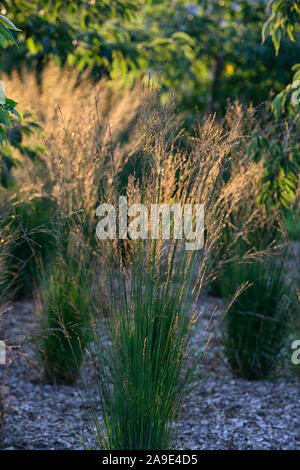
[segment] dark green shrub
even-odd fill
[[[282,264],[277,260],[266,262],[256,261],[252,263],[231,264],[222,280],[222,291],[223,297],[233,296],[235,291],[245,283],[249,282],[248,286],[240,293],[226,314],[224,328],[225,350],[229,363],[236,374],[247,379],[259,379],[267,376],[275,367],[281,350],[288,331],[288,325],[290,304],[289,291],[285,283]]]

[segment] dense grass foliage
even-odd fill
[[[187,349],[192,328],[196,321],[196,316],[191,316],[192,306],[191,289],[196,253],[191,256],[181,252],[176,244],[167,248],[163,256],[169,258],[168,263],[162,263],[156,243],[145,248],[141,243],[134,251],[132,273],[127,283],[121,270],[117,276],[117,288],[115,284],[115,270],[111,271],[110,281],[111,317],[112,321],[107,332],[112,342],[106,352],[100,350],[99,373],[99,391],[100,409],[104,422],[104,428],[98,418],[96,410],[92,422],[96,429],[95,438],[100,449],[168,449],[173,442],[175,430],[174,425],[189,385],[192,368],[186,364]]]
[[[11,249],[7,262],[7,282],[14,284],[17,296],[22,297],[32,297],[34,290],[39,283],[42,271],[46,268],[49,261],[55,254],[56,247],[53,232],[53,225],[55,222],[55,211],[56,207],[55,203],[52,199],[45,197],[36,197],[28,201],[24,201],[17,203],[8,216],[11,221],[11,227],[17,234],[17,238]]]
[[[252,263],[232,264],[227,270],[223,282],[223,290],[233,295],[235,290],[242,287],[242,290],[227,312],[225,318],[225,351],[230,364],[235,373],[247,379],[260,379],[266,377],[273,371],[288,332],[288,324],[291,306],[291,293],[286,285],[283,273],[283,267],[278,260],[264,262],[258,261]]]
[[[38,341],[38,347],[39,357],[42,363],[46,379],[52,383],[57,382],[73,383],[77,378],[83,358],[85,348],[91,335],[91,330],[90,326],[92,322],[91,316],[93,316],[91,293],[91,277],[88,270],[84,268],[83,260],[79,258],[64,259],[60,257],[46,270],[46,274],[41,286],[39,311],[41,323],[41,330]]]

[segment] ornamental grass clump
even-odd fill
[[[224,328],[225,351],[231,368],[237,375],[250,380],[261,379],[269,376],[274,370],[278,362],[278,358],[283,347],[288,333],[289,318],[292,306],[290,289],[287,287],[284,275],[283,266],[279,259],[259,260],[249,263],[243,263],[231,264],[226,271],[226,276],[223,280],[225,292],[234,294],[235,290],[243,288],[225,315]]]
[[[186,250],[185,240],[163,239],[161,235],[156,239],[134,240],[102,240],[98,242],[99,251],[106,253],[107,267],[102,271],[108,275],[106,284],[109,288],[109,314],[100,331],[96,330],[94,344],[98,344],[97,353],[91,348],[90,357],[94,362],[97,373],[99,393],[99,407],[94,408],[91,418],[96,444],[100,449],[146,449],[169,449],[175,444],[176,426],[182,405],[193,383],[193,372],[202,357],[204,346],[199,344],[198,352],[192,358],[188,355],[191,335],[198,319],[198,300],[211,251],[221,233],[225,212],[224,198],[233,196],[230,190],[225,195],[222,175],[228,162],[230,151],[239,141],[239,121],[235,121],[232,129],[228,133],[211,117],[196,127],[194,137],[184,137],[185,143],[181,144],[182,127],[179,121],[174,118],[175,105],[172,100],[161,107],[156,92],[151,90],[146,97],[142,96],[142,110],[138,126],[140,148],[136,149],[135,161],[139,160],[139,174],[132,173],[128,177],[125,192],[129,205],[136,203],[145,205],[150,215],[151,204],[205,204],[205,234],[202,246],[195,250]],[[104,202],[117,203],[119,195],[118,172],[112,171],[110,191],[105,194]],[[114,169],[115,155],[112,151],[111,160]],[[175,224],[172,218],[171,225],[173,231]],[[94,397],[88,397],[94,403]]]
[[[115,279],[110,275],[112,305],[107,333],[110,339],[110,345],[99,352],[98,371],[100,409],[103,420],[103,426],[95,409],[92,420],[97,445],[102,449],[168,449],[174,441],[174,425],[190,384],[192,367],[187,365],[187,350],[192,329],[197,319],[196,315],[191,315],[192,309],[190,293],[192,277],[196,255],[192,255],[181,252],[176,245],[165,248],[165,256],[169,255],[168,268],[163,270],[158,257],[158,248],[153,244],[147,251],[140,242],[133,253],[132,272],[129,281],[122,270],[118,271],[116,288]],[[176,256],[180,256],[180,265],[181,283],[173,282]]]
[[[94,315],[92,303],[92,276],[79,253],[71,257],[69,253],[65,258],[59,256],[50,266],[41,285],[38,300],[38,311],[40,316],[41,330],[38,341],[38,354],[42,364],[46,380],[51,383],[56,382],[73,383],[77,379],[84,354],[85,348],[89,341],[91,316]]]
[[[38,286],[43,271],[54,255],[55,249],[55,240],[53,234],[52,227],[54,222],[56,206],[55,201],[50,198],[41,196],[36,196],[29,200],[15,201],[13,208],[8,216],[11,221],[11,225],[17,236],[16,242],[13,245],[10,253],[6,260],[7,266],[7,283],[15,286],[15,297],[24,298],[29,298],[33,297],[34,291]]]

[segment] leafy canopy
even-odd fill
[[[2,81],[0,84],[0,144],[3,148],[3,144],[6,139],[6,128],[11,126],[11,120],[10,116],[11,114],[19,117],[19,115],[15,109],[17,103],[12,100],[7,98],[5,94],[5,87]],[[16,44],[16,42],[11,30],[20,31],[11,21],[4,16],[5,15],[0,14],[0,45],[2,48],[6,48],[8,43],[12,42]]]

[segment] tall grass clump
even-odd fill
[[[227,271],[224,288],[227,296],[233,293],[241,287],[241,291],[230,307],[225,316],[224,329],[225,351],[231,368],[237,375],[250,380],[261,379],[266,377],[273,372],[287,336],[291,304],[290,290],[287,286],[284,276],[283,266],[279,259],[271,260],[257,260],[250,263],[243,263],[231,264]]]
[[[290,295],[283,267],[282,256],[286,249],[286,238],[284,230],[284,215],[279,206],[267,209],[259,202],[260,180],[263,168],[250,160],[247,155],[239,160],[235,157],[231,163],[231,175],[224,187],[224,199],[218,210],[225,214],[222,230],[210,257],[210,285],[215,294],[220,296],[231,306],[225,316],[224,328],[226,353],[232,369],[240,376],[250,379],[263,378],[274,370],[286,335],[291,304],[289,300]],[[245,187],[245,177],[248,181]]]
[[[176,424],[180,414],[181,407],[192,385],[194,368],[201,359],[203,349],[192,361],[188,356],[190,339],[198,317],[197,301],[201,288],[210,252],[220,234],[225,213],[218,209],[220,217],[216,217],[218,207],[222,207],[224,181],[222,175],[229,159],[230,151],[239,141],[239,120],[235,121],[233,128],[228,132],[211,117],[196,126],[193,138],[185,135],[182,143],[183,130],[175,112],[175,103],[171,100],[163,106],[159,104],[157,93],[151,90],[142,98],[142,110],[138,124],[139,147],[135,151],[135,160],[139,159],[140,174],[130,173],[125,190],[129,204],[144,203],[150,212],[151,204],[196,203],[205,205],[205,230],[204,245],[200,250],[186,251],[184,241],[150,240],[126,240],[125,249],[131,254],[125,258],[123,240],[110,243],[103,241],[99,242],[99,250],[107,253],[109,297],[109,315],[105,322],[105,335],[103,330],[95,332],[95,341],[98,345],[98,355],[91,351],[97,372],[99,392],[99,408],[94,410],[91,421],[97,446],[101,449],[167,449],[174,445]],[[117,203],[119,192],[118,171],[113,171],[111,192],[106,194],[105,202]],[[111,156],[113,170],[115,156],[112,151]]]
[[[188,255],[182,253],[180,273],[175,273],[183,283],[174,282],[175,260],[179,250],[176,246],[167,248],[165,255],[170,257],[167,268],[157,263],[156,246],[151,246],[148,256],[141,243],[134,252],[131,278],[127,284],[120,270],[118,276],[118,289],[111,285],[112,309],[110,315],[111,321],[108,333],[112,343],[107,349],[100,354],[99,395],[104,427],[95,413],[92,422],[94,426],[97,445],[102,449],[168,449],[173,441],[174,435],[174,424],[190,383],[191,368],[186,363],[187,350],[193,325],[196,321],[196,315],[191,315],[192,309],[190,293],[192,288],[191,284],[194,260]]]

